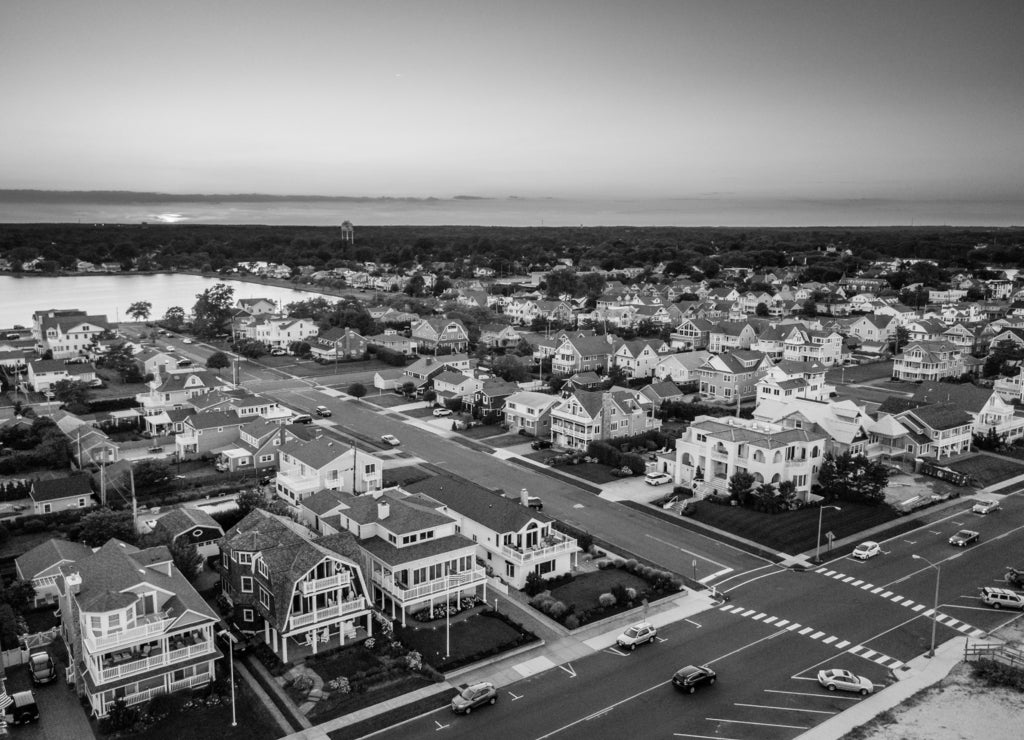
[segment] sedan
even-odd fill
[[[648,642],[654,641],[657,635],[657,629],[652,625],[646,622],[642,622],[631,626],[618,636],[616,641],[619,646],[631,650],[635,650],[638,645]]]
[[[453,712],[469,715],[472,709],[487,704],[493,705],[497,698],[497,691],[495,685],[489,682],[482,682],[461,687],[452,700],[451,707]]]
[[[949,544],[960,547],[965,547],[968,545],[978,542],[980,538],[980,533],[976,531],[964,529],[959,531],[951,537],[949,539]]]
[[[841,669],[828,669],[819,671],[817,677],[819,684],[831,691],[839,690],[856,692],[863,696],[873,692],[874,686],[869,679],[853,674],[849,671]]]
[[[852,557],[862,560],[865,560],[875,556],[881,553],[880,545],[876,542],[870,541],[866,541],[857,546],[852,553]]]
[[[401,444],[398,438],[391,434],[386,434],[381,436],[381,441],[393,447]]]
[[[672,679],[673,685],[678,689],[691,694],[695,692],[697,686],[703,684],[712,685],[716,682],[717,676],[716,672],[707,666],[700,666],[688,665],[678,670],[674,675]]]
[[[184,344],[193,344],[193,340],[190,338],[185,338],[182,340]]]
[[[48,683],[56,679],[57,673],[52,659],[47,652],[41,651],[31,655],[29,662],[29,667],[33,683],[37,685]]]
[[[652,473],[645,476],[645,482],[649,485],[655,486],[671,482],[672,480],[672,476],[664,472]]]
[[[997,501],[988,499],[982,499],[973,505],[972,512],[979,514],[987,514],[997,510],[1001,507]]]
[[[175,351],[175,347],[172,345],[166,345],[165,348],[166,351],[171,352]]]
[[[433,410],[433,416],[438,417],[444,417],[452,415],[452,410],[447,408],[442,407],[438,407]]]
[[[315,411],[316,415],[323,418],[330,417],[332,416],[332,411],[325,406],[316,406]]]

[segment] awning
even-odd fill
[[[124,410],[117,410],[109,412],[110,419],[126,419],[141,416],[141,412],[136,409],[126,409]]]
[[[230,445],[210,450],[210,454],[221,454],[228,458],[238,458],[252,456],[249,451],[234,445]]]
[[[172,421],[166,412],[157,413],[159,414],[144,417],[147,425],[156,426],[170,425]]]

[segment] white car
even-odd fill
[[[828,669],[819,671],[817,677],[818,683],[830,691],[841,690],[855,692],[865,696],[873,692],[874,686],[869,679],[853,674],[849,671],[841,669]]]
[[[442,407],[438,407],[433,410],[433,416],[438,417],[444,417],[452,415],[452,410],[447,408]]]
[[[672,480],[672,476],[664,472],[652,473],[645,476],[645,482],[649,485],[655,486],[671,482]]]
[[[381,441],[393,447],[401,444],[398,438],[391,434],[386,434],[381,436]]]
[[[637,646],[646,642],[653,642],[657,634],[657,629],[652,625],[646,622],[642,622],[633,625],[628,628],[621,634],[617,637],[616,641],[619,646],[631,650],[635,650]]]
[[[190,338],[185,338],[182,340],[184,344],[192,344],[193,342],[194,341]]]
[[[852,553],[852,557],[862,560],[865,560],[880,554],[881,552],[880,545],[876,542],[870,541],[866,541],[857,546]]]
[[[989,499],[982,499],[973,505],[972,512],[980,514],[986,514],[1000,509],[999,502]]]
[[[165,348],[166,351],[171,352],[175,351],[175,347],[172,345],[166,345]]]

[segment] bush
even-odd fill
[[[612,587],[611,594],[615,597],[616,603],[624,604],[632,601],[632,599],[628,597],[627,589],[621,584],[616,584]]]
[[[599,570],[604,570],[609,569],[615,567],[611,560],[605,559],[606,560],[601,560],[597,562],[597,566]]]
[[[635,573],[638,567],[638,561],[634,559],[627,559],[622,563],[621,567],[625,570],[630,573]]]
[[[638,593],[636,589],[632,587],[628,587],[625,589],[626,599],[627,602],[633,602],[637,599]]]
[[[23,521],[23,530],[27,533],[35,533],[43,531],[48,528],[46,522],[39,518],[30,518]]]
[[[558,621],[564,616],[567,610],[567,606],[561,601],[556,600],[548,604],[547,612],[549,616]]]
[[[606,592],[600,595],[598,599],[599,604],[604,608],[608,608],[613,607],[616,603],[616,597],[611,593]]]
[[[989,659],[980,659],[972,665],[973,675],[993,686],[999,686],[1011,688],[1020,691],[1024,691],[1024,670],[1006,665],[1000,662]]]
[[[569,614],[564,621],[564,625],[567,629],[572,630],[577,629],[580,625],[580,621],[578,617],[574,614]]]

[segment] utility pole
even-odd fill
[[[134,473],[133,466],[129,463],[130,487],[131,491],[132,511],[133,531],[137,533],[138,532],[137,525],[137,504],[134,480]]]

